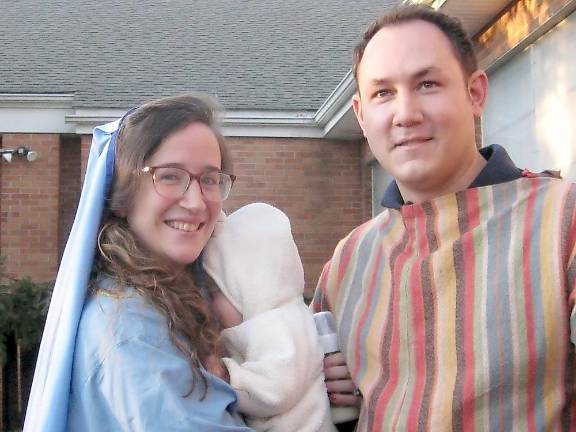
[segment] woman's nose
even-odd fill
[[[188,188],[182,196],[180,200],[180,206],[191,209],[202,209],[206,208],[206,204],[204,198],[199,182],[195,179],[192,179]]]

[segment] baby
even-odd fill
[[[329,403],[323,377],[323,353],[319,344],[313,317],[303,300],[304,276],[302,264],[291,231],[290,222],[284,213],[268,204],[254,203],[241,208],[226,218],[204,250],[203,263],[207,272],[222,291],[214,294],[213,305],[225,329],[222,336],[230,357],[222,359],[228,371],[230,384],[238,394],[240,411],[246,415],[248,424],[257,431],[294,432],[336,431],[330,419]]]

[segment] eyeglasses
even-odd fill
[[[140,170],[142,173],[151,174],[155,190],[160,195],[166,198],[179,198],[183,196],[189,188],[193,179],[197,181],[203,196],[207,200],[221,202],[228,198],[236,176],[215,170],[206,172],[196,175],[182,168],[158,166],[154,167],[146,166]]]

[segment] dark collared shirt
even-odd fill
[[[503,183],[515,180],[522,177],[522,170],[515,165],[504,148],[499,145],[495,144],[479,150],[481,154],[488,162],[468,188],[473,188]],[[388,186],[385,191],[381,203],[382,206],[388,208],[399,209],[405,204],[395,180],[393,180]]]

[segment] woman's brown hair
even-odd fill
[[[199,372],[200,365],[212,355],[220,353],[219,330],[201,285],[207,277],[196,263],[190,264],[185,272],[176,272],[170,264],[146,248],[132,233],[125,218],[121,216],[132,206],[134,197],[141,181],[150,181],[149,177],[136,175],[168,136],[195,122],[202,123],[210,127],[218,139],[223,171],[231,172],[231,162],[221,134],[218,130],[215,117],[216,109],[212,101],[204,96],[188,94],[156,100],[143,105],[125,118],[120,128],[117,139],[114,177],[105,215],[98,236],[98,252],[95,265],[96,274],[103,274],[114,279],[118,296],[127,286],[135,290],[160,311],[166,318],[170,337],[175,346],[184,354],[193,372],[192,391],[200,376],[206,392],[205,380]]]

